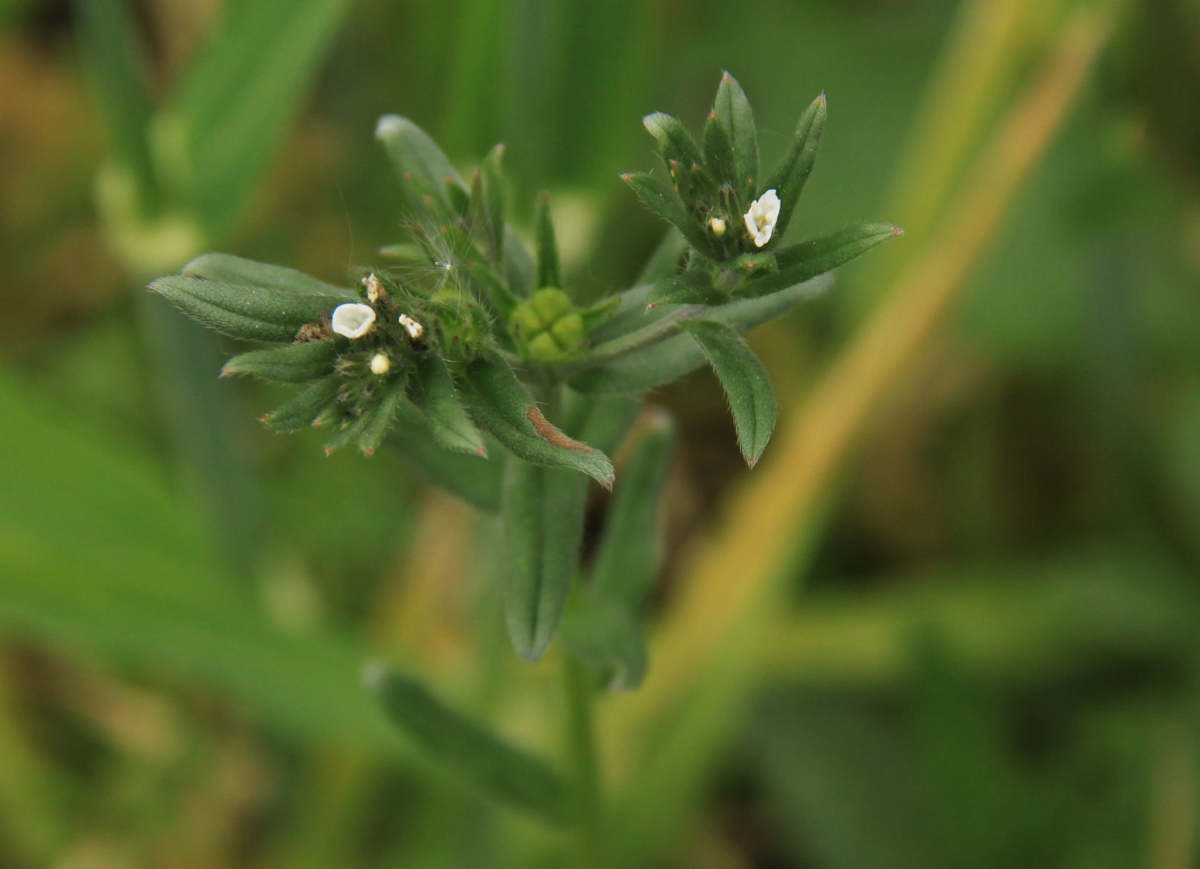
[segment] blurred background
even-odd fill
[[[561,755],[554,661],[528,668],[507,649],[495,599],[499,544],[495,522],[425,484],[391,456],[323,455],[315,435],[273,436],[255,422],[283,393],[215,378],[231,347],[175,317],[141,288],[207,249],[283,264],[338,283],[402,235],[399,192],[372,132],[380,114],[409,115],[465,167],[503,140],[515,222],[527,225],[536,191],[550,190],[569,278],[595,295],[629,287],[664,232],[616,176],[653,165],[642,114],[668,110],[698,130],[724,68],[739,78],[756,110],[765,160],[779,156],[803,107],[825,91],[831,112],[821,156],[790,233],[798,239],[861,218],[895,221],[909,234],[839,273],[835,289],[749,337],[773,376],[785,420],[759,469],[744,468],[718,382],[704,371],[650,397],[682,426],[663,513],[666,565],[651,618],[667,661],[681,620],[718,655],[690,703],[665,712],[665,689],[612,700],[601,726],[614,865],[678,867],[1149,867],[1197,866],[1200,613],[1200,4],[1194,0],[610,0],[79,0],[0,0],[0,601],[0,868],[562,866],[559,837],[481,800],[425,763],[385,724],[356,675],[368,654],[404,664],[523,744]],[[751,607],[737,630],[685,603],[700,552],[761,523],[763,538],[747,541],[790,567],[760,580],[770,617]],[[753,565],[723,576],[731,592],[759,581]],[[770,489],[812,492],[800,503],[767,499]],[[596,492],[591,524],[602,525],[606,500]]]

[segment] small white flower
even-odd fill
[[[378,376],[382,376],[388,373],[391,367],[391,361],[389,357],[382,353],[377,353],[370,359],[370,369],[372,373]]]
[[[761,197],[753,202],[744,217],[745,226],[753,239],[756,246],[760,248],[769,242],[772,236],[779,217],[781,204],[779,197],[773,188],[763,193]]]
[[[399,316],[399,323],[406,329],[413,340],[419,339],[424,334],[424,326],[404,313]]]
[[[714,217],[709,220],[709,227],[714,235],[719,238],[725,234],[727,227],[726,221],[723,219],[718,217]]]
[[[362,283],[366,290],[368,300],[373,303],[378,301],[384,295],[384,291],[380,281],[373,272],[363,279]]]
[[[353,339],[361,337],[370,331],[376,316],[374,311],[370,306],[360,303],[347,303],[338,306],[333,312],[332,319],[332,328],[335,333]]]

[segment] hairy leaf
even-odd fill
[[[721,118],[730,134],[738,172],[741,180],[741,191],[748,195],[756,191],[759,156],[756,128],[752,109],[740,85],[727,71],[723,76],[718,89],[713,111]]]
[[[902,234],[902,230],[888,223],[874,223],[862,222],[833,233],[786,248],[777,253],[777,271],[751,276],[734,290],[735,297],[750,299],[766,296],[819,276],[847,263],[881,243]]]
[[[331,377],[312,385],[275,410],[263,417],[262,422],[273,431],[287,432],[300,430],[313,424],[316,418],[335,401],[340,387],[340,382],[337,378]]]
[[[821,137],[827,117],[826,99],[823,93],[808,107],[799,120],[793,140],[786,154],[762,189],[775,189],[781,202],[781,209],[774,233],[775,238],[783,238],[799,198],[815,163]]]
[[[248,352],[234,357],[225,364],[221,375],[246,374],[270,381],[293,383],[304,383],[324,377],[333,372],[333,364],[336,357],[336,347],[332,341],[317,341]]]
[[[350,290],[337,287],[290,268],[257,262],[239,257],[221,253],[208,253],[194,259],[182,268],[181,275],[226,284],[257,287],[305,296],[320,295],[330,296],[339,301],[355,301],[359,298]]]
[[[430,354],[420,361],[415,368],[412,395],[413,400],[425,415],[431,434],[437,443],[446,449],[485,456],[487,452],[482,435],[472,422],[458,397],[450,371],[441,357],[435,354]]]
[[[181,276],[169,276],[154,281],[149,288],[161,294],[182,311],[207,326],[230,337],[271,342],[291,342],[302,325],[318,320],[336,306],[337,300],[322,295],[280,292],[260,287],[241,286]]]
[[[461,176],[431,137],[409,119],[396,115],[385,115],[378,120],[375,136],[383,143],[412,208],[419,215],[429,211],[426,196],[442,208],[441,220],[455,210],[448,188],[448,183],[466,189]]]
[[[390,434],[383,443],[419,476],[431,484],[443,489],[485,512],[494,513],[499,510],[504,462],[503,450],[491,450],[488,457],[478,454],[466,454],[445,449],[434,438],[427,418],[411,402],[400,402],[395,410]]]

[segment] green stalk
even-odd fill
[[[565,654],[563,660],[564,687],[567,704],[567,739],[572,781],[573,812],[575,821],[575,862],[579,869],[597,869],[600,865],[600,797],[599,773],[593,715],[594,678],[586,665],[570,654]]]

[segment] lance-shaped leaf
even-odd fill
[[[324,282],[296,270],[281,266],[261,263],[222,253],[209,253],[196,258],[183,267],[181,274],[185,277],[193,277],[226,284],[259,287],[302,296],[324,295],[334,298],[336,302],[359,299],[353,292]]]
[[[645,127],[657,141],[665,161],[669,166],[673,160],[688,168],[703,164],[703,157],[688,131],[678,119],[666,113],[656,112],[643,117],[643,123]]]
[[[504,530],[505,558],[507,571],[505,595],[506,620],[510,637],[519,656],[530,663],[540,660],[552,642],[578,566],[587,496],[587,478],[568,471],[543,467],[523,461],[510,461],[506,468],[501,507]]]
[[[537,198],[534,218],[537,255],[537,288],[562,288],[563,284],[558,250],[549,202],[548,194],[542,193]]]
[[[677,192],[668,183],[657,176],[646,173],[633,173],[622,176],[623,180],[632,188],[646,207],[678,228],[688,242],[694,248],[712,257],[718,257],[720,253],[713,241],[694,219]]]
[[[734,292],[735,297],[750,299],[766,296],[829,272],[845,264],[881,243],[903,234],[902,230],[889,223],[872,223],[862,222],[833,233],[786,248],[776,254],[776,271],[754,275],[738,286]]]
[[[272,342],[291,342],[302,325],[319,320],[337,305],[337,300],[322,295],[279,292],[261,287],[241,286],[181,276],[170,276],[153,281],[149,288],[161,294],[182,311],[205,325],[231,337]]]
[[[450,372],[444,361],[436,354],[429,354],[415,366],[412,388],[412,400],[423,412],[434,440],[445,449],[486,456],[487,452],[482,435],[472,422],[458,397]]]
[[[487,355],[468,363],[457,377],[462,396],[475,422],[498,440],[518,458],[543,466],[578,470],[592,477],[606,487],[611,487],[613,480],[613,468],[607,456],[602,452],[569,437],[546,420],[529,391],[518,379],[506,362],[494,355]]]
[[[606,393],[639,394],[676,379],[704,364],[706,358],[694,340],[680,331],[671,336],[627,353],[603,361],[570,377],[567,384],[573,389],[586,394]],[[832,276],[825,276],[761,298],[738,300],[706,312],[704,318],[729,325],[735,332],[742,333],[782,315],[802,302],[820,295],[832,286]],[[670,313],[666,308],[645,309],[645,300],[649,287],[639,287],[625,293],[620,310],[599,331],[609,340],[594,344],[593,353],[603,353],[607,345],[628,342],[638,330],[629,328],[632,324],[645,323],[645,329],[658,329],[657,321]]]
[[[396,115],[385,115],[377,122],[376,137],[383,143],[412,208],[422,214],[427,208],[424,197],[428,196],[441,207],[444,216],[454,211],[454,205],[446,182],[465,190],[462,178],[446,156],[429,135],[409,119]]]
[[[720,117],[729,133],[741,182],[741,192],[748,194],[754,192],[758,173],[759,152],[755,122],[751,107],[740,85],[727,71],[723,76],[718,89],[713,111]]]
[[[505,149],[503,144],[496,144],[479,166],[481,178],[482,210],[487,220],[489,235],[489,243],[494,255],[494,264],[498,264],[503,260],[506,225],[507,197],[501,165],[502,157]]]
[[[508,805],[531,813],[553,825],[565,825],[570,802],[565,781],[549,764],[528,752],[512,745],[484,725],[445,704],[420,682],[410,676],[388,671],[377,665],[370,665],[364,674],[369,686],[376,692],[392,721],[436,763],[476,789]]]
[[[509,289],[518,296],[527,297],[533,293],[536,276],[536,263],[526,247],[510,226],[505,226],[503,252],[503,273]]]
[[[502,450],[493,450],[488,458],[475,454],[466,454],[445,449],[435,441],[427,418],[411,402],[401,401],[395,409],[389,435],[384,442],[385,446],[426,482],[443,489],[483,511],[493,513],[499,510],[504,462]]]
[[[222,376],[237,374],[252,375],[268,381],[292,383],[304,383],[322,378],[332,373],[337,349],[332,341],[317,341],[271,348],[241,354],[230,359],[222,369]]]
[[[640,685],[646,673],[648,658],[646,639],[640,623],[627,609],[612,601],[600,598],[588,593],[579,593],[570,599],[565,610],[561,626],[562,638],[572,653],[596,670],[602,682],[613,692],[633,690]]]
[[[709,320],[682,321],[679,326],[694,339],[708,359],[712,368],[721,382],[731,407],[740,448],[749,465],[753,467],[761,456],[774,429],[777,413],[775,398],[765,369],[742,338],[731,327]]]
[[[746,192],[742,187],[739,170],[736,161],[730,134],[723,120],[715,112],[710,114],[705,127],[704,138],[704,153],[708,171],[718,185],[727,185],[733,189],[739,198],[739,203]]]
[[[647,305],[651,307],[668,304],[677,304],[719,306],[729,302],[732,298],[714,287],[711,269],[700,268],[687,270],[681,274],[666,278],[657,282],[649,292],[646,299]]]
[[[402,374],[392,379],[379,403],[374,415],[362,428],[357,438],[357,446],[367,456],[373,455],[391,430],[397,407],[405,400],[407,374]]]
[[[799,198],[815,163],[827,115],[826,99],[823,93],[808,107],[799,120],[796,132],[789,149],[762,190],[775,189],[782,204],[774,232],[774,238],[783,238]]]
[[[335,402],[341,384],[338,378],[330,377],[312,385],[275,410],[263,417],[261,421],[269,428],[275,431],[286,432],[296,431],[312,425],[319,415]]]

